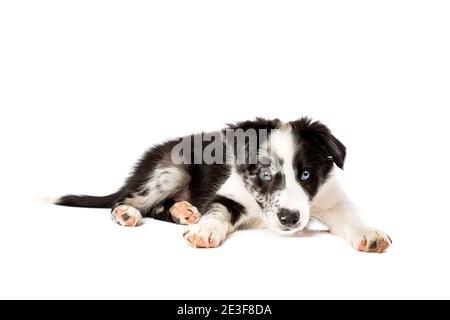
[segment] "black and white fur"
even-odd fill
[[[240,227],[256,221],[261,221],[270,228],[282,234],[291,234],[304,229],[312,216],[329,227],[331,233],[346,240],[356,249],[369,252],[380,252],[391,244],[391,240],[384,232],[372,229],[362,221],[356,208],[348,199],[334,175],[335,170],[343,168],[347,150],[342,143],[334,137],[328,128],[319,122],[312,122],[308,117],[286,123],[276,120],[259,119],[239,123],[228,127],[234,129],[266,129],[270,133],[267,141],[258,141],[258,164],[175,164],[171,158],[172,150],[182,139],[176,139],[151,148],[136,165],[134,172],[118,192],[104,197],[66,195],[54,202],[59,205],[83,207],[112,208],[113,218],[115,210],[124,205],[127,210],[126,215],[135,219],[137,225],[142,217],[147,217],[181,223],[170,214],[169,207],[180,201],[187,201],[197,208],[201,215],[199,222],[187,226],[184,235],[189,244],[198,247],[217,247],[226,239],[227,235]],[[271,180],[261,178],[261,171]],[[223,153],[224,158],[231,155]],[[380,248],[384,242],[384,248]]]

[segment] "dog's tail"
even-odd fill
[[[45,197],[40,199],[42,202],[54,204],[62,206],[78,207],[91,208],[112,208],[112,207],[120,197],[121,193],[119,190],[118,192],[105,196],[99,196],[77,195],[66,195],[62,197]]]

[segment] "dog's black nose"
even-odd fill
[[[299,222],[300,218],[300,213],[297,211],[290,210],[286,209],[281,209],[278,213],[278,217],[282,225],[288,227],[292,227],[296,225]]]

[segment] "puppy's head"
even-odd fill
[[[247,188],[251,191],[260,207],[263,214],[263,218],[268,226],[278,232],[290,234],[303,229],[308,224],[310,217],[310,207],[313,200],[320,188],[325,182],[335,164],[342,169],[344,164],[346,153],[345,146],[333,136],[328,128],[319,122],[313,122],[309,119],[303,118],[296,121],[279,125],[276,129],[272,130],[267,140],[258,147],[258,163],[240,168]]]

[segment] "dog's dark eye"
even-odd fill
[[[262,168],[260,172],[259,176],[261,180],[267,182],[272,180],[272,175],[269,169],[267,168]]]
[[[311,172],[308,170],[303,170],[300,177],[301,181],[305,182],[310,180],[311,176]]]

